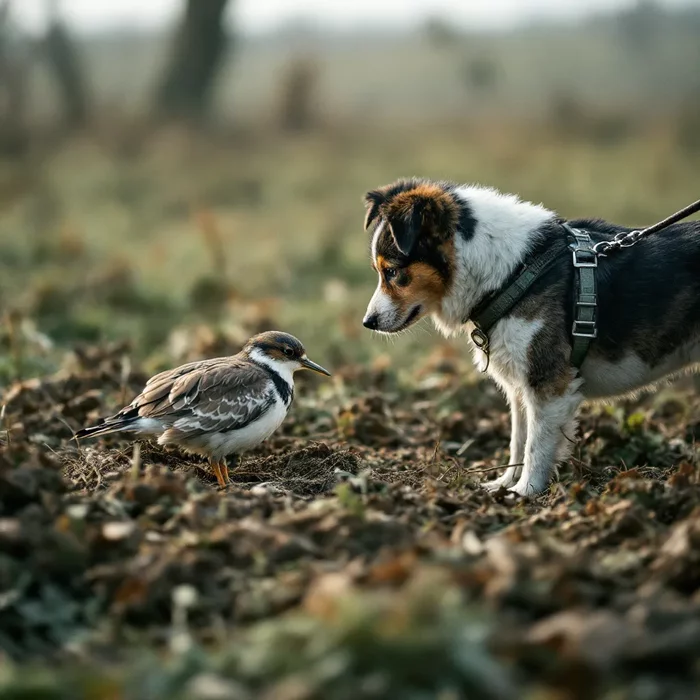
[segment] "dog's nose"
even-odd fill
[[[377,330],[378,326],[378,314],[375,314],[370,315],[366,316],[363,320],[363,325],[367,328],[371,330]]]

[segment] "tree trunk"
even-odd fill
[[[171,56],[156,95],[156,109],[159,114],[167,118],[180,118],[198,120],[205,116],[210,106],[214,83],[222,61],[226,44],[226,35],[222,20],[228,0],[186,0],[185,13],[173,44]]]
[[[57,16],[51,22],[44,41],[44,49],[46,58],[50,68],[54,74],[62,103],[64,116],[64,124],[71,129],[82,127],[86,123],[88,114],[88,106],[87,91],[81,61],[74,43],[66,26]]]
[[[0,155],[11,157],[22,157],[28,146],[28,136],[26,122],[26,88],[27,60],[22,42],[17,36],[16,28],[12,26],[9,18],[10,10],[9,0],[0,1]]]

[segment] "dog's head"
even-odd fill
[[[455,235],[460,224],[461,207],[450,185],[420,180],[400,180],[390,185],[368,192],[365,196],[366,215],[364,228],[371,231],[371,248],[372,266],[377,271],[379,279],[377,288],[369,303],[363,323],[367,328],[385,333],[394,333],[405,329],[427,314],[438,311],[453,279],[455,262]]]

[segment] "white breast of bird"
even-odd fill
[[[263,415],[248,425],[240,429],[227,432],[212,433],[208,438],[209,446],[213,453],[222,455],[237,454],[253,448],[271,436],[280,426],[287,414],[289,408],[276,395],[274,403]]]

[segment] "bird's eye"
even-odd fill
[[[293,350],[289,347],[285,347],[283,350],[284,355],[288,357],[291,357],[293,354]]]

